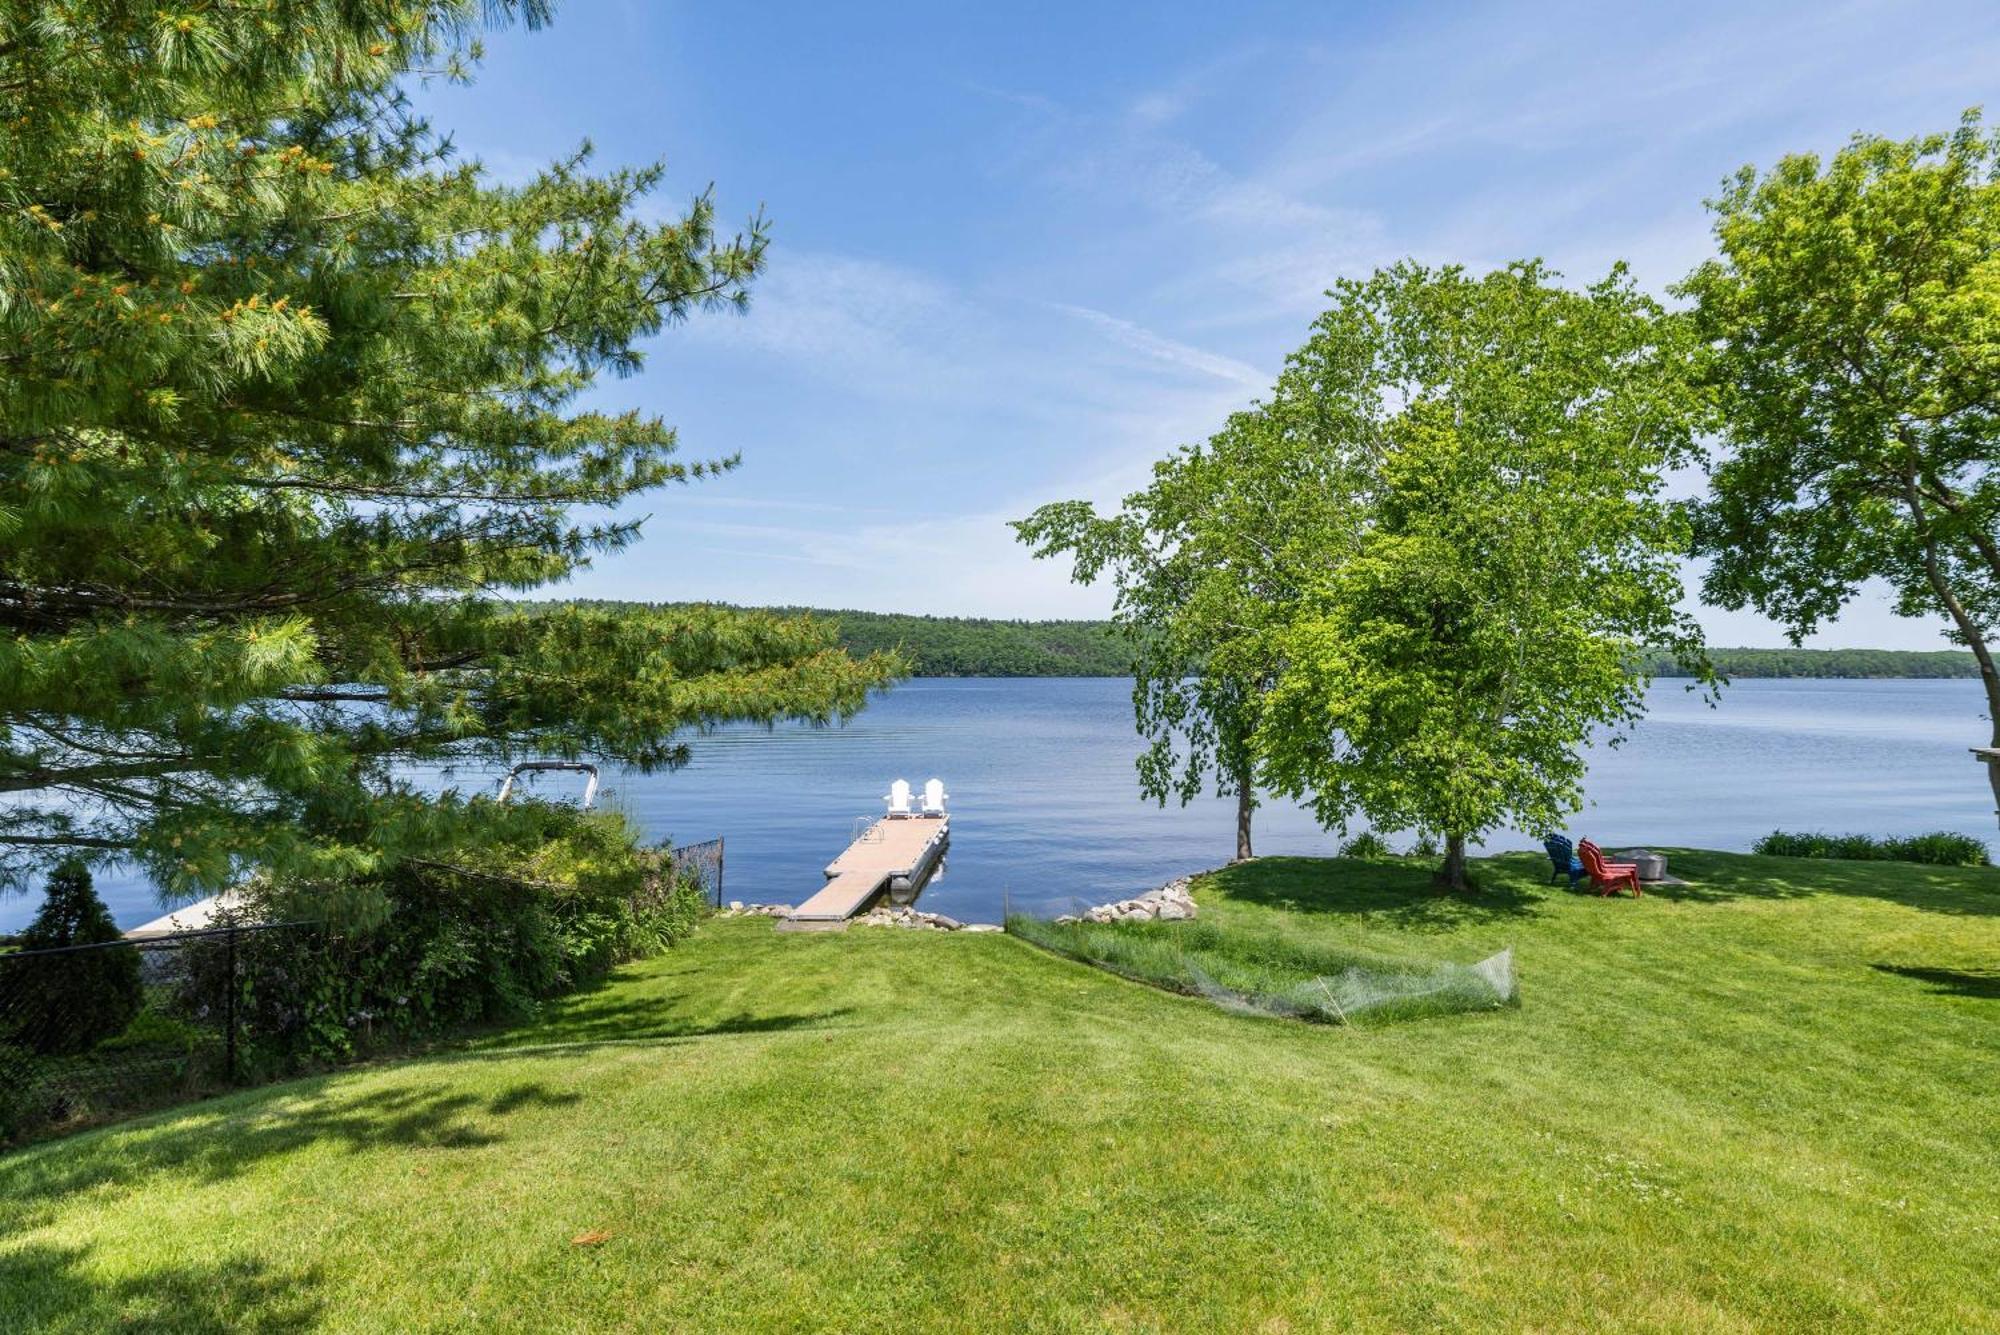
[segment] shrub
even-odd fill
[[[673,875],[663,858],[636,847],[624,822],[603,813],[585,819],[553,807],[543,836],[526,852],[500,850],[451,866],[409,863],[329,895],[253,885],[245,893],[244,915],[259,922],[298,920],[317,903],[369,904],[361,919],[244,936],[237,940],[242,1069],[252,1078],[346,1060],[372,1048],[433,1038],[463,1027],[526,1018],[545,1000],[595,981],[620,962],[658,952],[693,930],[706,909],[699,887]],[[190,1012],[224,994],[225,945],[215,940],[195,943],[180,987]]]
[[[144,1002],[139,952],[125,945],[9,963],[6,981],[13,1000],[5,1019],[12,1043],[46,1056],[82,1053],[125,1030]],[[17,943],[23,952],[118,942],[121,936],[106,906],[95,892],[90,874],[79,861],[61,864],[47,879],[43,906]]]
[[[120,1034],[99,1044],[97,1050],[101,1053],[148,1049],[176,1049],[190,1056],[209,1036],[209,1032],[178,1015],[148,1005]]]
[[[1943,831],[1913,836],[1880,838],[1858,834],[1836,835],[1775,831],[1755,842],[1753,852],[1766,855],[1811,858],[1899,861],[1953,867],[1991,866],[1989,852],[1984,842],[1967,835]]]
[[[34,1071],[36,1059],[25,1049],[0,1040],[0,1146],[6,1146],[33,1120],[29,1080]]]
[[[1370,829],[1354,836],[1341,846],[1340,854],[1345,857],[1360,859],[1376,859],[1393,855],[1393,851],[1386,840]]]

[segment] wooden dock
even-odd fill
[[[918,882],[941,856],[948,833],[948,819],[936,815],[878,818],[825,869],[827,884],[803,903],[784,922],[799,927],[840,925],[857,913],[886,887],[900,880],[905,887]]]

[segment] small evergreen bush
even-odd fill
[[[1899,861],[1951,867],[1977,867],[1991,865],[1989,851],[1983,842],[1967,835],[1940,831],[1915,836],[1879,838],[1861,834],[1829,835],[1824,833],[1788,832],[1780,830],[1763,837],[1752,846],[1756,854],[1807,858]]]
[[[140,1009],[145,995],[139,953],[127,945],[19,960],[7,964],[9,992],[17,999],[6,1017],[6,1040],[43,1056],[82,1053],[123,1031]],[[21,951],[34,951],[117,942],[122,938],[109,911],[95,891],[88,868],[72,860],[57,867],[46,880],[44,904],[17,942]]]

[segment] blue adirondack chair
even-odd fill
[[[1569,839],[1561,834],[1553,834],[1544,839],[1544,847],[1551,861],[1552,867],[1550,883],[1554,883],[1559,876],[1568,875],[1571,890],[1586,875],[1585,870]]]

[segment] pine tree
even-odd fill
[[[823,624],[699,607],[643,612],[510,603],[634,542],[637,523],[596,517],[635,494],[730,468],[735,458],[684,462],[663,420],[579,406],[601,376],[637,373],[646,337],[703,309],[741,307],[766,251],[763,224],[722,236],[707,195],[664,223],[637,216],[661,169],[590,171],[587,147],[521,186],[493,185],[410,108],[410,79],[461,76],[478,57],[477,20],[546,17],[542,6],[446,0],[318,0],[174,7],[127,0],[11,5],[0,23],[0,635],[0,876],[14,886],[70,854],[135,859],[172,891],[223,886],[254,866],[330,881],[475,844],[510,820],[509,807],[413,789],[409,767],[502,762],[521,755],[601,758],[649,769],[683,761],[682,733],[735,719],[835,719],[857,710],[894,664],[847,658]]]
[[[26,1009],[10,1014],[12,1040],[44,1055],[81,1052],[123,1031],[138,1012],[144,997],[138,951],[122,945],[101,949],[30,958],[14,963],[8,981]],[[24,952],[117,942],[121,936],[107,907],[97,895],[88,869],[78,860],[70,858],[48,876],[43,905],[17,943]]]

